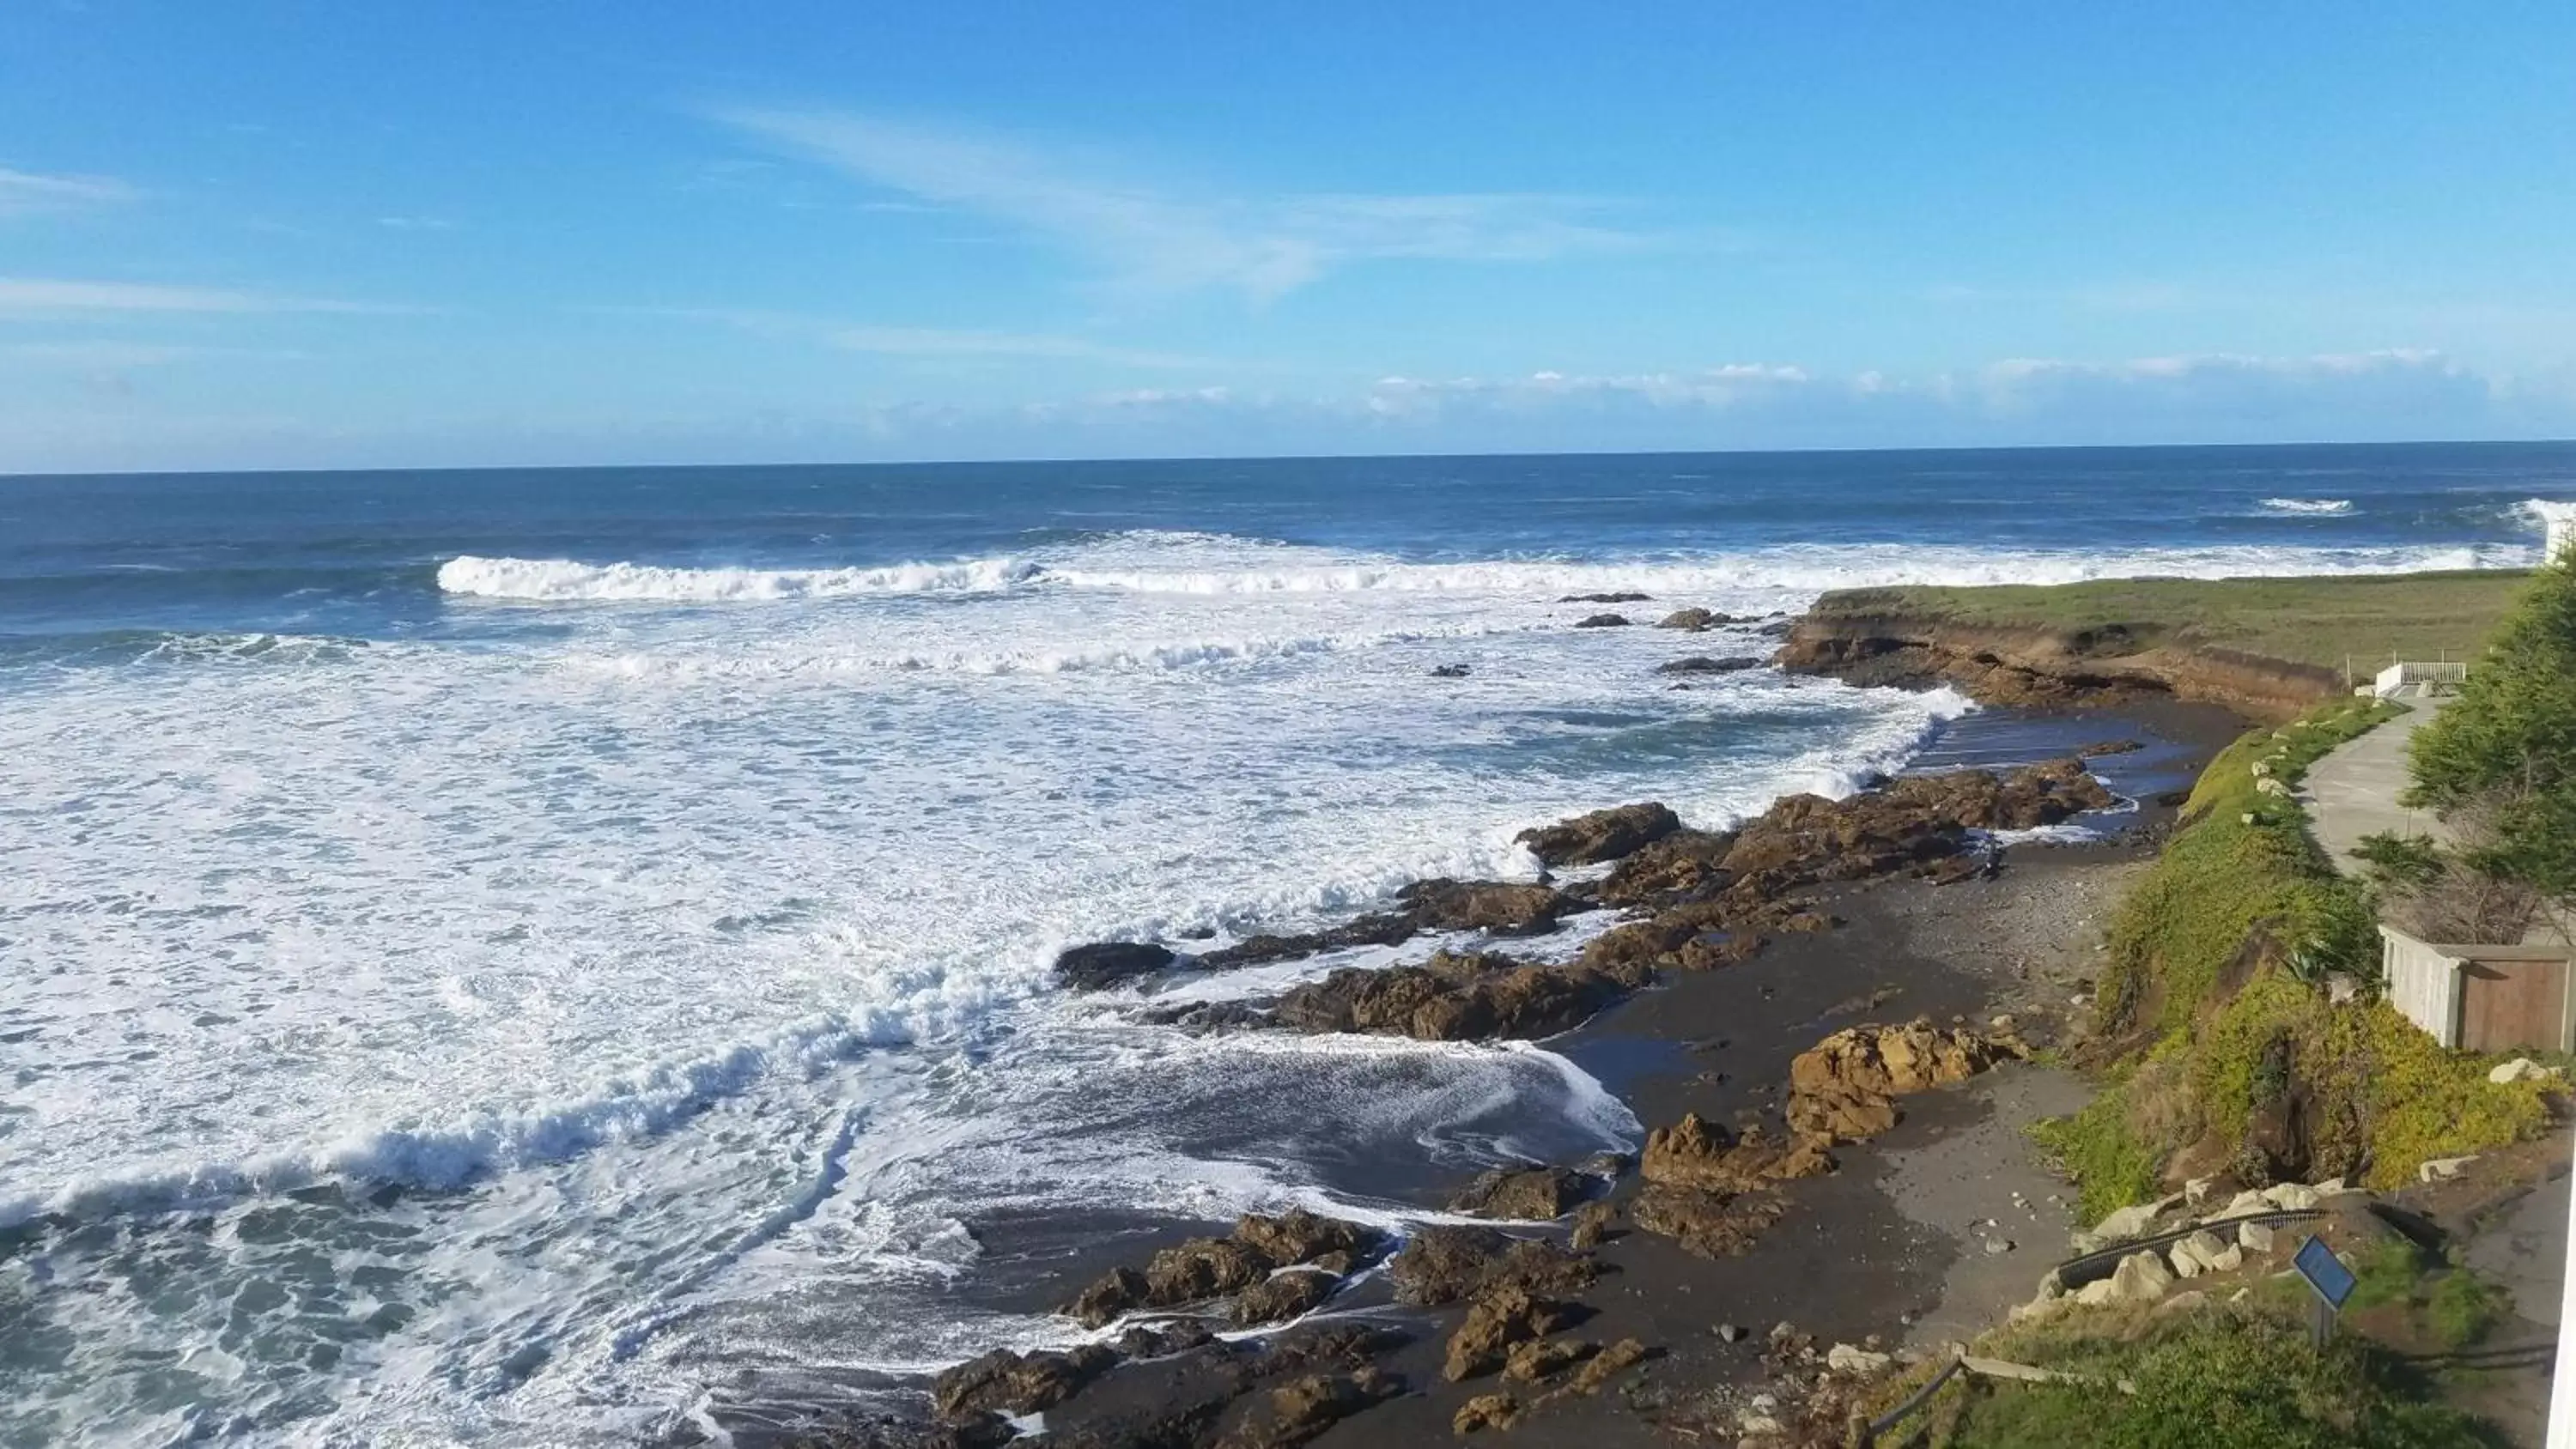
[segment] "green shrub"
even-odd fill
[[[2352,1335],[2340,1336],[2321,1354],[2309,1345],[2303,1316],[2293,1311],[2211,1309],[2136,1319],[2080,1313],[1990,1338],[1979,1351],[2092,1378],[2087,1384],[1976,1383],[1945,1392],[1933,1413],[1930,1441],[1947,1449],[2432,1449],[2466,1449],[2491,1442],[2487,1428],[2458,1410],[2421,1401],[2420,1388],[2393,1357]],[[2135,1392],[2118,1392],[2111,1380],[2126,1380]]]

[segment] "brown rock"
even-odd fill
[[[1642,1342],[1629,1337],[1609,1345],[1587,1360],[1571,1381],[1559,1390],[1559,1394],[1589,1395],[1597,1392],[1617,1375],[1645,1361],[1649,1352]]]
[[[1833,1161],[1820,1145],[1811,1141],[1779,1142],[1756,1129],[1740,1136],[1691,1112],[1672,1127],[1651,1131],[1639,1167],[1647,1181],[1717,1193],[1742,1193],[1773,1182],[1820,1175],[1833,1170]]]
[[[1450,1211],[1487,1217],[1526,1221],[1549,1221],[1561,1216],[1589,1195],[1594,1181],[1565,1167],[1497,1168],[1481,1174],[1449,1199]]]
[[[1631,621],[1624,616],[1616,613],[1601,613],[1587,616],[1576,622],[1573,627],[1581,629],[1630,626]]]
[[[1222,1449],[1282,1449],[1307,1442],[1335,1423],[1402,1392],[1401,1381],[1371,1366],[1344,1373],[1309,1375],[1272,1390],[1265,1414],[1253,1414],[1219,1442]]]
[[[1543,862],[1552,866],[1589,864],[1617,859],[1681,827],[1677,815],[1659,802],[1643,802],[1587,813],[1547,827],[1524,830],[1516,838]]]
[[[1611,1227],[1617,1222],[1619,1209],[1615,1202],[1604,1200],[1585,1204],[1575,1211],[1573,1228],[1569,1237],[1570,1246],[1578,1251],[1589,1251],[1609,1239]]]
[[[1160,1306],[1180,1304],[1234,1292],[1264,1281],[1274,1265],[1261,1251],[1232,1238],[1194,1238],[1154,1254],[1144,1270],[1150,1303]]]
[[[1721,866],[1734,843],[1734,832],[1710,832],[1682,829],[1642,846],[1622,859],[1602,884],[1601,901],[1614,905],[1645,904],[1673,896],[1699,893],[1724,887],[1732,878]]]
[[[1311,1262],[1333,1253],[1364,1254],[1381,1240],[1382,1235],[1372,1228],[1342,1220],[1324,1217],[1301,1207],[1276,1216],[1248,1214],[1238,1220],[1233,1236],[1281,1266]]]
[[[1502,1376],[1508,1380],[1535,1383],[1589,1358],[1599,1352],[1599,1345],[1568,1339],[1547,1338],[1530,1340],[1514,1345],[1507,1354]]]
[[[1082,1291],[1064,1311],[1086,1327],[1098,1328],[1147,1303],[1151,1291],[1143,1273],[1132,1267],[1122,1266],[1111,1270]]]
[[[1577,1026],[1639,982],[1632,971],[1526,964],[1498,954],[1442,951],[1420,966],[1347,968],[1290,989],[1273,1006],[1274,1021],[1300,1030],[1400,1034],[1424,1040],[1472,1040],[1545,1037]]]
[[[1332,1274],[1301,1267],[1284,1270],[1243,1291],[1236,1297],[1232,1318],[1238,1326],[1248,1327],[1294,1319],[1313,1310],[1331,1297],[1339,1282]]]
[[[1412,910],[1422,930],[1482,930],[1510,934],[1540,934],[1554,929],[1562,912],[1572,903],[1554,889],[1543,885],[1435,879],[1416,883],[1399,892],[1399,901]]]
[[[1655,627],[1696,632],[1703,631],[1718,622],[1727,621],[1723,616],[1717,615],[1704,608],[1693,607],[1677,610],[1660,620]]]
[[[1704,1257],[1718,1258],[1738,1255],[1748,1250],[1763,1232],[1783,1214],[1785,1206],[1776,1195],[1765,1192],[1727,1193],[1648,1181],[1628,1206],[1629,1216],[1639,1229],[1672,1238],[1687,1250]]]
[[[1894,1097],[1969,1078],[2004,1060],[2027,1056],[2027,1049],[2014,1039],[1985,1037],[1967,1029],[1938,1027],[1925,1018],[1900,1026],[1864,1026],[1838,1031],[1792,1061],[1788,1118],[1795,1131],[1825,1141],[1856,1141],[1888,1130],[1897,1119]]]
[[[1387,1271],[1399,1302],[1429,1307],[1459,1301],[1491,1286],[1517,1285],[1541,1296],[1564,1298],[1580,1294],[1598,1276],[1598,1268],[1589,1259],[1542,1239],[1516,1239],[1487,1228],[1436,1226],[1419,1229],[1390,1263]]]
[[[1067,1352],[1038,1352],[1025,1355],[1008,1350],[996,1350],[940,1373],[933,1381],[934,1404],[943,1418],[960,1419],[991,1412],[1020,1415],[1041,1411],[1065,1400],[1118,1361],[1118,1354],[1102,1345],[1086,1345]]]
[[[1447,1345],[1443,1376],[1453,1383],[1503,1367],[1508,1351],[1517,1344],[1553,1333],[1571,1323],[1571,1311],[1564,1305],[1534,1295],[1521,1286],[1507,1284],[1483,1289],[1470,1303],[1467,1314]]]
[[[1519,1406],[1511,1395],[1504,1393],[1491,1393],[1470,1398],[1453,1416],[1453,1432],[1462,1437],[1486,1429],[1502,1430],[1510,1428],[1519,1418]]]

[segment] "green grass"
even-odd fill
[[[2292,785],[2326,752],[2391,716],[2393,706],[2344,698],[2282,729],[2253,731],[2220,754],[2195,785],[2180,828],[2113,918],[2096,1030],[2124,1046],[2124,1058],[2109,1064],[2098,1097],[2077,1115],[2034,1127],[2033,1137],[2077,1183],[2087,1220],[2157,1194],[2174,1153],[2200,1143],[2240,1155],[2254,1114],[2293,1080],[2309,1091],[2314,1176],[2347,1174],[2378,1188],[2405,1182],[2424,1159],[2482,1151],[2536,1135],[2549,1121],[2544,1084],[2491,1085],[2483,1076],[2492,1059],[2445,1050],[2381,1000],[2332,1005],[2314,977],[2330,969],[2371,979],[2378,961],[2374,908],[2362,887],[2337,873],[2310,839],[2295,801],[2261,788],[2266,778]]]
[[[2427,1386],[2391,1353],[2354,1335],[2339,1335],[2322,1354],[2310,1347],[2303,1311],[2265,1304],[2181,1312],[2073,1312],[1991,1334],[1976,1347],[1981,1354],[2089,1377],[2087,1384],[1996,1383],[1963,1375],[1944,1388],[1926,1412],[1927,1443],[1941,1449],[2459,1449],[2493,1443],[2492,1430],[2464,1413],[2427,1400]],[[2131,1383],[2134,1394],[2112,1388],[2115,1379]]]
[[[2473,658],[2530,575],[2522,571],[2495,570],[2320,578],[2162,579],[2103,580],[2061,585],[1918,587],[1837,591],[1824,595],[1810,613],[1815,618],[1887,616],[1988,628],[2033,628],[2098,637],[2095,647],[2106,653],[2126,653],[2166,644],[2212,647],[2341,672],[2349,656],[2357,674],[2373,673],[2394,655],[2408,659]]]

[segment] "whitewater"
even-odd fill
[[[0,1443],[630,1443],[684,1424],[720,1427],[774,1403],[865,1399],[902,1373],[1065,1330],[973,1291],[992,1242],[1022,1240],[1077,1212],[1204,1218],[1298,1202],[1392,1224],[1416,1214],[1397,1185],[1337,1181],[1353,1154],[1454,1167],[1633,1146],[1638,1126],[1596,1080],[1543,1046],[1194,1035],[1138,1023],[1129,997],[1069,999],[1048,972],[1064,945],[1101,938],[1212,942],[1333,922],[1424,876],[1532,879],[1516,830],[1616,800],[1659,797],[1702,825],[1901,767],[1968,704],[1754,670],[1671,690],[1652,671],[1679,653],[1764,654],[1779,620],[1828,587],[2501,566],[2533,558],[2516,491],[2442,526],[2389,533],[2382,507],[2241,523],[2271,478],[2207,502],[2208,530],[2059,529],[2069,542],[1995,541],[1971,520],[1938,534],[1818,541],[1822,520],[1717,528],[1387,518],[1365,539],[1324,525],[1367,510],[1361,493],[1177,505],[1134,518],[1034,467],[978,521],[956,521],[953,487],[802,479],[511,484],[469,507],[445,478],[360,504],[284,477],[216,507],[174,484],[165,538],[44,532],[0,549],[0,939],[13,983],[0,1007]],[[1197,996],[1256,995],[1337,966],[1414,959],[1427,941],[1198,981]],[[1707,635],[1571,625],[1608,607],[1646,621],[1688,604],[1743,618]],[[1423,476],[1538,497],[1538,484],[1450,464]]]

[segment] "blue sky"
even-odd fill
[[[1626,6],[1338,4],[447,4],[13,0],[0,15],[0,470],[2576,436],[2576,8],[2563,4]]]

